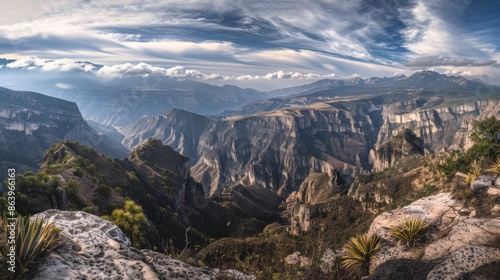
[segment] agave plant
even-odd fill
[[[375,258],[375,255],[378,250],[380,246],[380,239],[376,234],[369,236],[365,233],[366,234],[359,234],[354,237],[351,237],[349,241],[345,246],[346,255],[342,257],[342,266],[346,268],[356,267],[361,270],[364,275],[368,274],[369,265],[371,261]]]
[[[464,179],[464,181],[467,185],[471,186],[469,185],[475,180],[481,175],[481,171],[483,171],[479,168],[474,168],[471,172],[470,171]]]
[[[394,237],[406,247],[412,248],[420,244],[424,236],[424,233],[429,226],[429,225],[424,218],[416,217],[406,217],[397,225],[391,227],[391,229],[388,234],[393,237]]]
[[[45,223],[45,219],[37,219],[31,220],[29,216],[25,217],[19,216],[17,222],[15,229],[16,243],[16,254],[18,263],[23,270],[27,268],[41,255],[49,252],[55,248],[57,243],[60,239],[57,234],[61,231],[52,223]],[[8,232],[7,227],[7,222],[4,217],[3,225],[5,232]]]
[[[491,171],[497,174],[500,174],[500,158],[498,158],[492,166],[491,170],[493,170]]]

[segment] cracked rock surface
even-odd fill
[[[459,202],[452,199],[450,193],[439,193],[416,201],[405,207],[387,212],[380,215],[374,220],[369,230],[369,234],[377,234],[382,240],[382,245],[370,267],[372,274],[368,279],[401,279],[396,272],[407,271],[405,267],[414,262],[425,268],[425,273],[421,270],[418,275],[410,279],[495,279],[500,273],[500,268],[496,269],[495,276],[487,275],[476,275],[476,271],[484,266],[499,267],[495,264],[500,263],[500,217],[475,217],[475,211],[465,207]],[[388,235],[391,226],[397,224],[406,216],[416,216],[424,218],[430,225],[431,233],[428,234],[428,242],[419,247],[410,249],[404,248],[398,244],[396,240]],[[388,272],[392,273],[394,277],[388,276]]]
[[[79,211],[75,212],[57,210],[51,209],[33,216],[33,218],[45,218],[47,222],[53,222],[55,226],[61,229],[59,247],[46,256],[40,259],[33,279],[116,279],[146,279],[150,280],[159,279],[197,279],[202,280],[216,279],[221,275],[233,275],[239,279],[255,279],[236,271],[221,271],[209,268],[197,268],[159,253],[148,250],[140,251],[132,246],[129,239],[115,224],[88,213]]]

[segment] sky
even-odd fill
[[[72,0],[17,0],[0,2],[0,58],[15,60],[3,63],[2,68],[46,72],[87,72],[101,79],[117,79],[140,75],[158,75],[193,79],[214,84],[231,84],[264,90],[307,83],[324,78],[391,76],[427,69],[450,75],[461,75],[467,78],[479,78],[493,84],[500,84],[500,1],[432,0],[393,1],[333,0],[328,1],[288,0],[266,1],[225,0],[141,1],[114,0],[110,1]]]

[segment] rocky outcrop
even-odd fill
[[[286,201],[286,210],[281,214],[288,219],[290,225],[289,232],[294,235],[299,235],[307,232],[313,227],[312,219],[320,213],[314,206],[322,203],[326,203],[331,200],[341,195],[345,195],[347,191],[347,187],[345,182],[340,176],[339,172],[335,170],[334,172],[334,176],[332,177],[325,173],[311,173],[301,185],[298,191],[292,192]]]
[[[393,279],[399,279],[406,263],[411,262],[416,266],[420,266],[424,269],[417,273],[418,277],[409,279],[461,279],[466,276],[476,275],[476,269],[500,262],[500,217],[490,217],[476,218],[476,211],[453,199],[449,193],[441,193],[436,195],[420,199],[405,207],[387,212],[380,215],[374,220],[369,229],[369,234],[377,234],[382,240],[382,245],[377,257],[371,264],[371,269],[374,273],[369,279]],[[391,226],[398,224],[401,219],[408,216],[421,217],[430,225],[427,235],[427,242],[420,247],[412,249],[403,249],[393,238],[388,235]]]
[[[204,268],[197,268],[149,250],[139,250],[131,246],[130,240],[126,236],[115,224],[84,212],[70,212],[55,210],[48,210],[32,217],[35,218],[45,218],[47,222],[52,222],[61,230],[60,234],[61,240],[58,247],[47,256],[40,259],[32,279],[40,280],[47,279],[169,279],[217,279],[221,276],[229,277],[236,276],[240,279],[255,279],[255,277],[245,275],[236,271],[220,271],[216,269]]]
[[[383,143],[377,146],[371,151],[370,156],[373,161],[373,171],[380,171],[391,166],[402,159],[414,154],[424,155],[426,151],[423,140],[415,135],[410,129],[405,129],[388,139]]]

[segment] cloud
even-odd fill
[[[479,60],[489,60],[495,54],[497,47],[481,35],[485,33],[487,26],[483,26],[483,32],[471,32],[466,24],[460,22],[459,17],[463,15],[472,2],[459,0],[455,1],[449,0],[438,1],[426,0],[417,0],[415,5],[410,9],[405,10],[403,14],[402,19],[407,27],[400,31],[405,41],[402,45],[415,54],[430,57],[440,56],[455,57],[472,57]],[[463,63],[456,58],[446,61],[446,63],[455,63],[459,64]],[[422,63],[426,58],[421,58]]]
[[[285,72],[280,70],[280,71],[264,74],[266,75],[246,75],[227,77],[224,79],[229,80],[277,80],[275,79],[284,80],[313,80],[320,79],[337,77],[337,74],[325,74],[309,73],[289,72]]]
[[[78,0],[56,1],[20,0],[18,4],[0,2],[0,10],[7,11],[0,21],[0,53],[9,58],[36,56],[54,60],[51,62],[32,62],[27,68],[48,71],[83,71],[109,78],[125,77],[129,75],[165,75],[211,81],[237,80],[246,81],[289,80],[312,79],[333,73],[344,78],[358,72],[361,76],[381,76],[396,72],[404,72],[410,68],[446,66],[462,67],[478,67],[491,66],[500,61],[498,49],[500,34],[494,23],[498,18],[494,4],[463,0],[402,0],[366,1],[361,0],[275,1],[256,0],[251,1],[216,0],[164,1],[143,0],[82,1]],[[103,71],[91,64],[82,65],[74,62],[58,61],[62,56],[75,61],[87,60],[108,65]],[[476,15],[468,10],[480,6],[489,6]]]
[[[417,67],[421,68],[422,67],[447,66],[498,66],[498,62],[492,59],[482,60],[481,61],[459,57],[432,56],[425,56],[413,59],[403,64],[408,67]]]
[[[61,89],[70,89],[74,88],[74,86],[70,84],[64,83],[56,83],[54,86]]]
[[[47,59],[43,59],[36,57],[23,57],[5,65],[5,66],[12,69],[19,68],[30,70],[39,69],[43,71],[61,71],[65,72],[74,71],[91,72],[97,70],[96,66],[90,63],[86,62],[75,62],[74,60],[66,59],[51,60]]]

